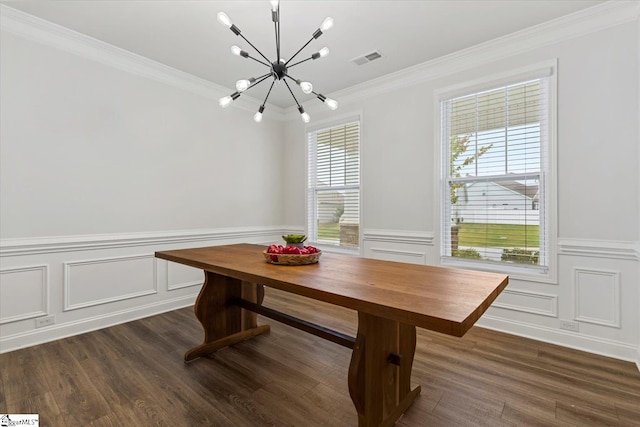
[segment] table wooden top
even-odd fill
[[[503,274],[385,261],[323,252],[318,264],[298,266],[283,266],[270,264],[265,261],[262,253],[266,246],[246,244],[220,246],[156,252],[156,257],[242,280],[265,285],[303,296],[455,336],[462,336],[477,321],[508,283],[508,276]]]

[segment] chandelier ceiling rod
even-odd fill
[[[305,43],[287,62],[281,57],[280,42],[280,7],[279,0],[271,0],[272,10],[272,19],[274,26],[276,49],[276,60],[272,62],[242,34],[240,29],[232,23],[228,16],[223,12],[219,12],[217,16],[218,21],[229,28],[234,34],[243,38],[267,63],[253,57],[249,53],[234,45],[230,48],[234,55],[251,59],[270,68],[269,72],[257,78],[241,79],[236,82],[237,91],[228,96],[219,99],[219,105],[224,108],[240,96],[243,92],[256,86],[272,75],[274,79],[263,102],[254,116],[254,121],[261,122],[265,105],[276,81],[283,81],[295,101],[302,120],[307,124],[310,120],[310,116],[299,103],[286,79],[288,78],[295,82],[305,94],[314,94],[316,98],[325,103],[330,109],[335,110],[339,104],[334,100],[314,91],[312,83],[294,78],[288,74],[289,69],[304,62],[324,57],[330,52],[326,46],[308,57],[289,66],[287,65],[314,40],[318,38],[326,31],[333,27],[333,19],[329,17],[325,19],[321,25],[313,34],[310,40]]]

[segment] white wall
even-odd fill
[[[0,185],[3,201],[0,208],[2,238],[57,236],[277,224],[281,220],[283,195],[280,180],[282,130],[281,123],[267,120],[259,125],[253,122],[251,114],[235,108],[221,109],[214,100],[193,94],[7,33],[2,33],[2,78]]]
[[[251,120],[252,112],[234,108],[220,110],[214,101],[224,92],[173,70],[127,54],[40,27],[33,31],[21,23],[2,28],[0,67],[0,238],[0,352],[192,304],[201,282],[200,272],[152,258],[155,250],[245,241],[258,242],[277,240],[283,229],[303,230],[305,222],[305,128],[294,111],[287,123],[266,120],[258,127]],[[549,59],[558,59],[558,217],[555,247],[558,261],[552,281],[512,279],[510,286],[479,323],[485,326],[630,360],[640,357],[640,228],[639,71],[637,7],[631,14],[621,5],[570,22],[561,22],[481,46],[331,95],[342,103],[339,112],[327,112],[320,103],[305,106],[316,124],[345,115],[362,114],[363,255],[370,257],[438,265],[438,214],[434,92],[441,88]],[[562,320],[575,320],[581,329],[576,333],[558,329]],[[36,322],[54,315],[54,323],[36,329]]]
[[[558,255],[553,274],[543,279],[512,275],[509,286],[478,324],[485,326],[629,360],[636,360],[640,343],[639,271],[640,211],[638,121],[638,8],[626,4],[614,17],[606,7],[599,16],[589,16],[585,22],[571,21],[561,22],[471,49],[331,96],[341,102],[341,114],[362,111],[363,256],[439,265],[438,182],[435,91],[544,61],[558,60],[557,151],[557,230],[552,251]],[[290,174],[304,174],[304,127],[295,121],[287,124],[287,164],[298,165],[299,170]],[[304,224],[304,193],[299,184],[286,181],[287,224]],[[316,122],[331,117],[331,113],[306,107]],[[560,323],[565,320],[577,322],[579,332],[560,330]]]
[[[637,58],[637,71],[636,78],[638,83],[637,86],[637,97],[638,95],[637,104],[640,110],[640,53]],[[638,336],[638,341],[636,360],[636,364],[639,370],[640,368],[640,329],[639,327]],[[640,18],[636,22],[636,27],[637,45],[640,50]],[[640,173],[639,175],[637,199],[638,208],[640,211]],[[638,147],[640,147],[640,124],[640,120],[638,120],[638,131],[637,135]],[[640,308],[640,283],[638,283],[638,308]],[[640,148],[638,150],[638,163],[640,166]],[[638,274],[640,278],[640,263],[638,263]],[[640,228],[640,214],[637,219],[639,228]],[[639,321],[640,324],[640,318]]]
[[[156,63],[39,21],[36,26],[19,14],[3,8],[0,68],[0,199],[0,352],[192,304],[202,282],[202,273],[154,259],[155,250],[245,241],[262,242],[276,241],[281,233],[283,214],[282,157],[283,123],[266,118],[260,125],[253,122],[251,113],[238,108],[219,109],[217,88]],[[53,324],[36,329],[36,322],[53,315]]]

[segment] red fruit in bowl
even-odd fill
[[[284,246],[272,244],[274,245],[270,245],[267,250],[267,253],[282,254],[283,252],[283,247]]]
[[[310,252],[307,248],[303,248],[299,250],[302,255],[306,255],[310,254]]]
[[[271,261],[276,262],[278,262],[278,255],[270,255],[270,257]]]
[[[316,253],[318,252],[317,248],[316,248],[313,246],[306,246],[305,249],[306,249],[310,252],[308,253]]]

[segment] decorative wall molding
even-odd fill
[[[370,248],[369,250],[374,253],[397,255],[409,257],[424,258],[427,253],[421,252],[407,251],[387,249],[381,248]]]
[[[409,244],[414,244],[432,246],[434,245],[434,234],[432,233],[413,231],[385,230],[368,229],[363,230],[363,241],[370,242],[400,243]]]
[[[249,239],[262,237],[267,238],[282,232],[283,226],[273,227],[253,227],[200,230],[188,230],[140,233],[124,233],[72,236],[64,236],[33,238],[17,238],[0,240],[0,257],[43,254],[48,253],[80,251],[152,245],[165,245],[185,242],[196,243],[201,241],[222,240],[232,239],[237,240]]]
[[[291,227],[275,226],[171,231],[148,233],[126,233],[80,236],[69,236],[0,240],[0,256],[4,273],[25,271],[25,275],[17,277],[10,293],[12,304],[26,307],[35,297],[39,302],[41,291],[30,284],[39,280],[32,272],[44,266],[54,272],[47,284],[46,311],[28,309],[30,316],[15,317],[13,312],[9,312],[10,319],[0,325],[0,352],[5,352],[90,331],[192,305],[198,295],[202,272],[177,265],[154,257],[154,251],[223,244],[250,243],[265,244],[279,238]],[[39,328],[28,318],[53,314],[55,323]]]
[[[574,239],[558,239],[558,251],[559,255],[570,256],[596,257],[599,258],[609,258],[623,260],[640,261],[640,244],[637,242],[626,242],[598,240]]]
[[[557,318],[558,316],[558,297],[556,295],[520,290],[505,289],[491,306],[494,307],[527,313]],[[528,306],[525,302],[529,302]]]
[[[621,327],[621,306],[620,271],[610,271],[579,268],[574,268],[574,281],[573,279],[575,312],[574,320],[605,326],[619,328]],[[595,307],[584,307],[582,303],[585,295],[593,302]],[[587,289],[590,285],[591,289]],[[596,311],[600,311],[599,315]]]
[[[4,5],[0,5],[0,29],[44,45],[50,46],[111,67],[181,89],[209,99],[216,100],[220,97],[234,91],[230,89],[120,48],[67,28]],[[254,113],[263,102],[248,95],[244,95],[233,104],[233,108],[239,108]],[[270,117],[277,120],[284,120],[284,110],[280,107],[267,103]]]
[[[64,302],[63,311],[68,311],[106,304],[133,298],[150,295],[157,293],[156,266],[156,259],[153,254],[145,254],[103,258],[88,260],[64,262],[63,287]],[[132,292],[128,291],[134,286],[144,285],[143,280],[136,281],[129,286],[124,286],[118,283],[126,292],[118,293],[117,287],[107,283],[100,283],[104,278],[96,275],[95,267],[90,274],[97,277],[86,280],[77,286],[85,291],[93,290],[95,294],[103,295],[112,294],[109,296],[85,300],[81,302],[72,303],[74,287],[73,279],[74,271],[84,267],[100,265],[104,268],[104,264],[111,264],[110,280],[125,281],[134,276],[131,263],[139,260],[151,260],[151,265],[147,272],[142,272],[144,276],[149,275],[143,278],[148,280],[150,286]],[[117,273],[120,268],[124,269],[122,277],[118,277]],[[125,263],[130,264],[125,268],[120,265]],[[148,266],[142,266],[146,270]],[[102,289],[96,290],[96,286]]]
[[[380,248],[369,248],[366,255],[372,258],[402,262],[426,264],[426,252],[417,252],[413,251],[399,250]],[[380,254],[383,256],[376,256],[374,254]]]
[[[640,3],[629,1],[609,1],[587,9],[562,17],[492,40],[375,79],[370,80],[343,90],[330,94],[344,105],[404,88],[510,57],[553,44],[559,43],[618,25],[636,21],[640,15]],[[306,110],[312,112],[321,109],[317,104],[308,101],[302,104]],[[290,120],[296,117],[297,108],[286,108],[285,113]]]
[[[175,263],[167,262],[165,260],[167,283],[167,290],[172,291],[189,287],[202,285],[204,281],[204,276],[201,270]],[[188,279],[198,276],[192,280]]]
[[[17,306],[24,309],[24,304],[16,304],[16,301],[4,292],[10,291],[6,288],[10,282],[7,278],[7,275],[14,274],[25,274],[36,271],[40,273],[40,283],[34,283],[34,287],[39,287],[40,296],[39,307],[32,311],[6,316],[6,309],[0,310],[0,325],[13,322],[35,318],[48,315],[49,307],[49,286],[48,282],[49,278],[49,264],[41,264],[39,265],[26,266],[20,267],[4,268],[0,270],[0,296],[2,305],[9,304],[13,307]],[[24,288],[26,284],[22,283],[17,286]],[[4,280],[1,276],[5,276]]]
[[[169,284],[167,288],[167,290],[171,291],[190,287],[203,285],[203,281],[201,280],[195,280],[193,281],[183,282],[175,284]]]

